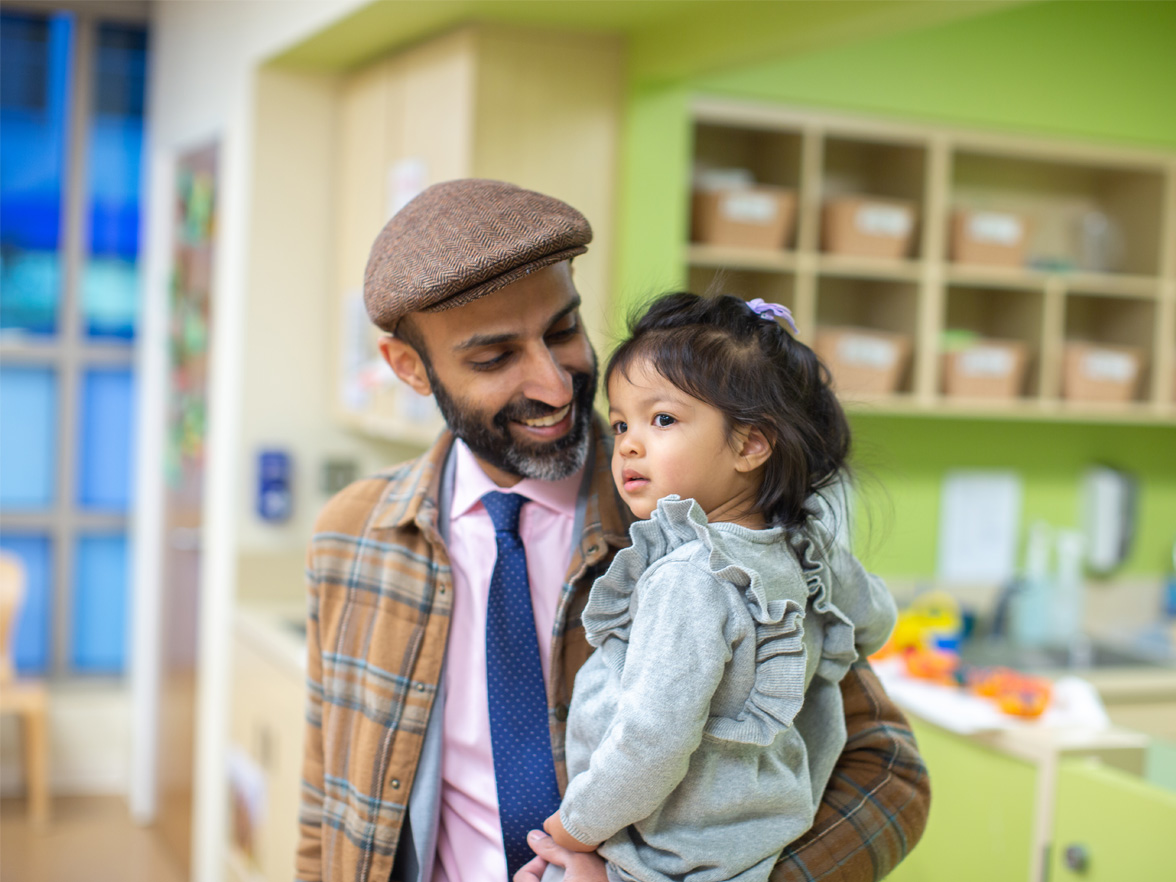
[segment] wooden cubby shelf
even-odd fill
[[[684,275],[693,290],[778,300],[792,308],[802,339],[813,345],[819,327],[859,328],[909,337],[913,354],[890,394],[843,394],[843,400],[853,412],[958,418],[1176,424],[1176,154],[916,125],[700,97],[692,105],[695,172],[737,168],[751,173],[755,183],[796,190],[795,229],[780,249],[741,248],[687,241],[683,249]],[[821,214],[829,200],[856,195],[914,207],[913,233],[906,253],[896,259],[830,252]],[[946,349],[957,337],[1005,342],[1025,353],[1025,378],[1013,397],[968,398],[945,393]],[[1076,400],[1065,372],[1065,359],[1074,342],[1132,352],[1140,361],[1138,384],[1128,401]],[[1002,265],[954,260],[971,254],[952,243],[957,212],[1005,214],[1020,219],[1020,260]]]

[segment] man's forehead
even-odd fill
[[[464,305],[449,310],[414,314],[414,320],[435,341],[446,348],[462,350],[503,340],[545,333],[550,326],[578,308],[581,302],[565,264],[565,269],[553,267]]]

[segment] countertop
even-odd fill
[[[236,610],[234,624],[236,634],[278,663],[294,672],[304,675],[306,670],[305,608],[302,604],[239,604]]]

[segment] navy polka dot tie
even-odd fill
[[[490,492],[481,499],[496,529],[497,556],[488,595],[486,637],[487,682],[491,736],[500,815],[509,878],[534,855],[526,842],[527,831],[540,828],[543,821],[559,807],[560,799],[553,763],[546,696],[534,620],[524,548],[518,533],[519,512],[527,499],[519,494]]]

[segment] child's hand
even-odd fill
[[[587,845],[577,840],[566,831],[560,819],[558,810],[550,816],[544,823],[544,829],[559,846],[574,852],[585,853],[595,852],[597,844]]]
[[[606,864],[596,853],[577,853],[561,847],[549,836],[539,831],[532,831],[528,836],[528,843],[536,853],[536,857],[522,867],[514,876],[513,882],[540,882],[546,868],[550,864],[564,867],[565,871],[563,882],[607,882]]]

